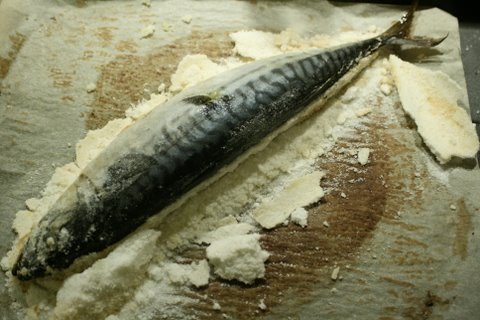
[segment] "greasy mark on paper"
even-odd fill
[[[473,228],[471,215],[466,206],[465,201],[463,198],[457,201],[457,219],[455,237],[454,250],[454,254],[458,256],[463,260],[467,259],[468,253],[468,242]]]
[[[136,51],[136,44],[131,41],[125,41],[115,44],[116,49],[125,53],[118,55],[110,62],[100,67],[100,74],[96,86],[96,90],[86,122],[87,129],[91,130],[101,128],[110,120],[123,117],[125,112],[132,104],[136,104],[143,99],[148,99],[151,93],[156,93],[159,85],[163,83],[168,87],[170,83],[170,75],[174,73],[180,60],[187,54],[206,54],[214,61],[231,55],[233,46],[227,32],[211,33],[207,32],[203,33],[194,31],[188,36],[177,40],[171,43],[153,50],[150,54],[141,56],[132,54]],[[101,36],[109,40],[108,34],[106,33]],[[84,53],[86,59],[90,54]]]
[[[0,56],[0,80],[4,79],[7,75],[10,69],[11,65],[25,42],[26,38],[23,34],[17,32],[9,37],[11,44],[10,49],[5,57]]]

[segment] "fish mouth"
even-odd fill
[[[19,257],[12,270],[12,274],[18,279],[22,281],[27,281],[35,278],[44,276],[47,270],[47,266],[43,263],[36,259],[32,259],[22,253]]]

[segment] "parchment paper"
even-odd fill
[[[173,67],[177,61],[164,59],[165,65],[156,65],[156,59],[146,59],[166,48],[172,52],[180,49],[185,38],[192,34],[213,33],[219,37],[229,31],[247,29],[278,31],[290,28],[305,35],[321,32],[332,34],[347,30],[366,29],[373,25],[382,30],[398,18],[404,8],[382,5],[357,4],[353,5],[308,1],[275,2],[203,1],[153,1],[150,8],[137,1],[66,1],[2,0],[0,7],[0,255],[6,254],[13,238],[10,227],[16,211],[23,208],[25,199],[38,196],[56,166],[72,161],[76,141],[84,136],[86,129],[100,125],[91,114],[92,109],[99,111],[97,117],[119,115],[118,110],[98,109],[99,105],[111,106],[107,100],[122,100],[118,105],[126,107],[157,87],[163,80],[161,71]],[[359,253],[358,262],[350,278],[337,285],[340,294],[326,300],[324,291],[300,308],[293,308],[286,302],[284,307],[264,316],[295,315],[302,319],[312,319],[322,315],[330,319],[360,318],[379,319],[413,318],[423,312],[436,319],[473,319],[480,311],[478,290],[480,283],[478,273],[480,242],[475,232],[479,223],[479,171],[471,163],[444,167],[434,166],[439,175],[433,178],[432,172],[420,179],[429,180],[442,178],[446,184],[436,183],[425,191],[421,208],[413,208],[405,223],[421,226],[413,231],[381,221],[367,249]],[[415,61],[425,67],[444,71],[465,89],[465,83],[460,56],[460,48],[457,19],[442,11],[433,9],[417,13],[415,33],[436,36],[450,35],[439,49],[442,53]],[[123,92],[106,89],[116,80],[104,77],[109,63],[117,64],[117,70],[131,72],[128,63],[138,64],[138,68],[149,70],[148,77],[142,78],[136,74],[118,80],[126,82]],[[0,294],[0,312],[5,320],[17,317],[10,310],[11,299],[5,291]],[[402,232],[429,245],[401,247],[397,241]],[[155,24],[156,32],[151,38],[140,39],[140,30],[150,24]],[[459,217],[450,211],[449,203],[465,202],[465,209]],[[456,239],[463,236],[465,253],[456,254]],[[96,93],[87,93],[86,87],[90,83],[97,83]],[[405,59],[417,57],[413,48],[402,55]],[[405,257],[403,265],[395,265],[393,255]],[[425,258],[408,262],[409,253]],[[189,25],[181,20],[187,14],[193,19]],[[420,294],[430,301],[411,301]],[[461,105],[468,108],[466,93]],[[0,285],[3,289],[4,277],[2,272]],[[222,48],[213,48],[211,54]],[[195,41],[208,41],[200,37]],[[420,157],[414,161],[426,161]],[[132,59],[119,59],[126,56]]]

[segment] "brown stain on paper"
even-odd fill
[[[76,72],[74,71],[65,71],[61,69],[56,67],[52,67],[49,71],[50,71],[50,78],[52,78],[53,82],[53,87],[63,89],[67,89],[71,87],[72,86],[72,82]]]
[[[175,71],[180,60],[187,54],[205,54],[210,58],[214,60],[231,56],[233,47],[227,32],[211,33],[194,31],[188,37],[182,38],[170,44],[161,47],[144,56],[140,56],[132,54],[121,54],[107,64],[100,66],[100,75],[96,85],[96,89],[90,111],[87,116],[86,125],[87,129],[91,130],[103,127],[109,120],[124,117],[124,113],[132,104],[136,104],[145,98],[149,98],[150,93],[155,93],[162,82],[168,87],[170,83],[170,77]],[[133,52],[136,48],[135,42],[125,41],[116,44],[117,50]]]
[[[443,308],[447,307],[451,303],[450,299],[444,298],[436,294],[429,290],[427,290],[424,297],[416,298],[411,298],[410,305],[412,306],[406,306],[401,314],[403,319],[419,320],[438,319],[443,319],[442,315],[438,315],[434,318],[432,318],[433,310],[435,308]],[[419,304],[420,308],[413,305]]]
[[[10,49],[6,57],[0,57],[0,80],[4,79],[7,75],[10,69],[11,65],[25,42],[26,38],[23,34],[17,32],[14,34],[9,36],[10,41],[11,45]]]
[[[333,269],[337,266],[348,273],[350,263],[355,261],[361,247],[373,234],[381,218],[390,218],[391,214],[385,209],[389,192],[390,146],[384,138],[386,131],[380,124],[378,119],[369,122],[365,131],[354,134],[348,139],[340,139],[330,152],[318,159],[317,165],[326,175],[320,184],[326,190],[332,190],[317,204],[310,207],[309,212],[308,225],[305,229],[292,224],[264,232],[261,240],[263,248],[271,254],[266,264],[265,279],[257,280],[254,285],[248,286],[239,283],[219,280],[211,281],[208,287],[200,293],[208,296],[193,307],[206,319],[222,319],[224,314],[231,315],[236,319],[252,319],[264,313],[258,306],[262,300],[269,309],[287,303],[300,306],[312,299],[312,292],[320,288],[329,290],[336,284],[330,278]],[[364,166],[352,162],[352,155],[343,150],[353,146],[367,147],[371,149],[370,162]],[[221,304],[221,311],[213,310],[213,300]],[[346,198],[341,197],[340,192],[346,192]],[[326,220],[330,227],[323,225]]]
[[[465,200],[463,198],[457,201],[457,220],[455,236],[454,250],[454,254],[458,256],[463,260],[467,259],[468,253],[468,243],[470,234],[473,229],[471,214],[468,210],[465,204]]]
[[[122,40],[118,42],[115,46],[115,49],[119,50],[117,51],[134,53],[137,51],[137,47],[138,47],[134,40],[130,39],[131,40]]]
[[[113,37],[113,35],[112,31],[117,29],[119,28],[111,27],[98,27],[95,32],[96,37],[98,38],[102,47],[106,47],[110,45],[112,41]]]

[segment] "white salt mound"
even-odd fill
[[[186,264],[168,263],[161,272],[161,277],[165,277],[172,283],[179,285],[190,284],[196,287],[200,287],[204,286],[208,284],[209,278],[210,268],[206,260],[202,260],[197,262],[193,262],[190,264]]]
[[[74,274],[64,282],[57,294],[57,303],[54,312],[59,319],[82,318],[97,318],[103,315],[107,315],[112,311],[124,304],[130,297],[131,289],[141,283],[148,265],[155,251],[155,243],[161,232],[150,230],[146,230],[134,235],[125,241],[106,257],[95,262],[92,266],[81,273]],[[105,304],[108,299],[109,303]]]
[[[276,46],[275,41],[275,35],[271,33],[254,30],[250,31],[243,31],[231,33],[230,36],[235,43],[234,51],[241,56],[256,59],[261,59],[269,57],[280,54],[283,52]]]
[[[207,249],[207,257],[210,263],[213,267],[215,273],[224,279],[231,280],[237,280],[247,284],[252,283],[255,279],[264,277],[265,271],[264,262],[269,258],[269,253],[261,249],[259,242],[260,234],[246,235],[234,236],[213,242]]]
[[[192,86],[202,81],[212,77],[228,69],[227,67],[217,64],[209,59],[206,55],[200,54],[193,55],[186,55],[180,62],[175,73],[171,77],[171,85],[169,91],[176,92]]]

